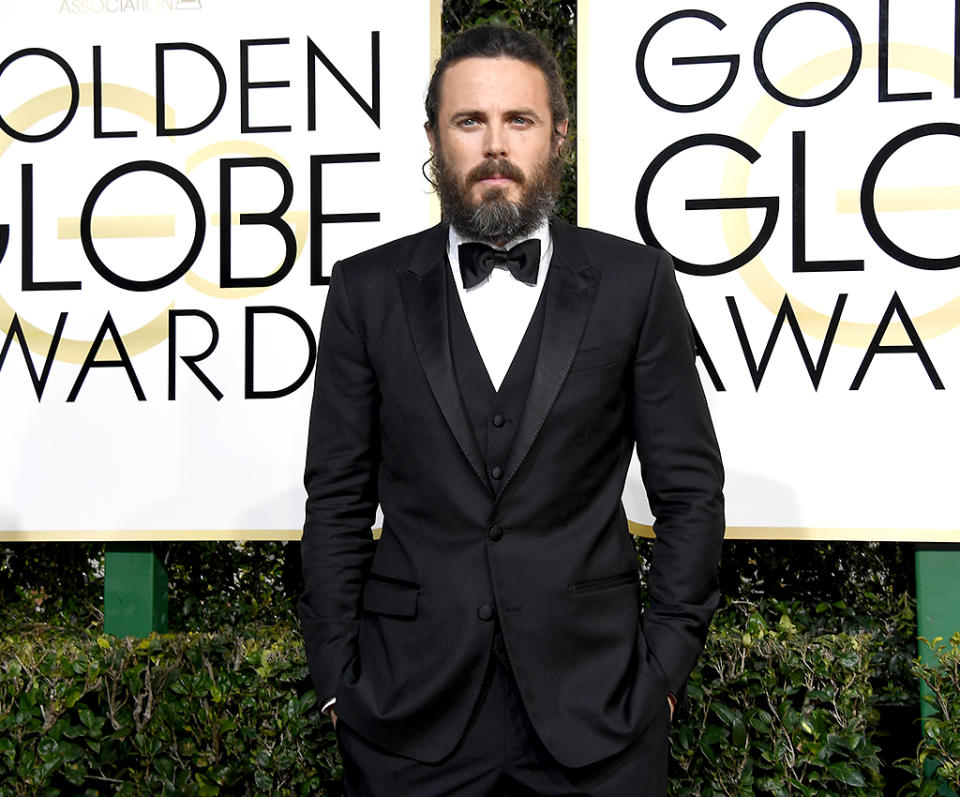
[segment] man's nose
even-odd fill
[[[485,155],[489,157],[505,157],[508,153],[508,137],[505,130],[499,125],[492,124],[487,127],[487,134],[485,140]]]

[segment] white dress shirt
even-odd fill
[[[498,390],[514,358],[533,315],[545,282],[553,248],[548,222],[544,221],[528,238],[514,240],[499,248],[508,249],[524,240],[535,239],[540,240],[540,261],[536,286],[530,286],[517,280],[507,269],[494,268],[486,280],[469,289],[464,289],[459,264],[459,245],[473,240],[461,236],[453,227],[449,228],[447,253],[459,296],[468,325],[494,388]]]
[[[545,282],[553,250],[553,243],[546,219],[529,237],[510,241],[500,249],[508,249],[524,240],[536,239],[540,241],[540,261],[536,286],[530,286],[517,280],[507,269],[495,268],[486,279],[470,289],[464,289],[459,266],[459,245],[475,240],[463,237],[451,226],[449,230],[447,252],[455,283],[467,322],[494,388],[498,390],[514,358],[533,315]],[[337,698],[332,697],[323,704],[322,711],[326,712],[334,707]]]

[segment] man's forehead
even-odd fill
[[[440,105],[445,106],[454,103],[500,100],[549,107],[549,94],[545,76],[537,65],[513,57],[499,56],[495,57],[470,57],[459,60],[450,65],[442,76],[440,83]]]

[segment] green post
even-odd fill
[[[960,546],[951,544],[919,544],[915,555],[918,634],[929,640],[939,636],[948,639],[956,631],[960,630]],[[921,699],[921,717],[926,718],[933,710],[926,700]],[[932,654],[924,645],[920,644],[919,653],[922,660],[929,661]],[[957,797],[955,793],[943,787],[938,794]],[[921,696],[931,693],[925,683],[920,683]],[[933,762],[928,761],[928,771],[932,771]]]
[[[152,543],[128,542],[106,543],[105,558],[104,604],[104,632],[112,635],[146,637],[152,631],[165,632],[167,628],[167,573]]]

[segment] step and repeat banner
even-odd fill
[[[145,539],[231,536],[298,537],[303,515],[302,469],[317,335],[332,265],[337,259],[424,227],[431,221],[430,194],[420,169],[429,154],[423,130],[423,95],[439,40],[439,2],[252,0],[34,0],[5,13],[0,43],[0,539]]]
[[[913,4],[902,0],[731,3],[718,0],[619,2],[581,0],[578,7],[580,222],[670,251],[699,341],[701,374],[728,467],[728,536],[960,541],[960,504],[956,499],[960,362],[960,3]],[[628,514],[637,523],[649,523],[649,513],[635,472],[626,491]]]

